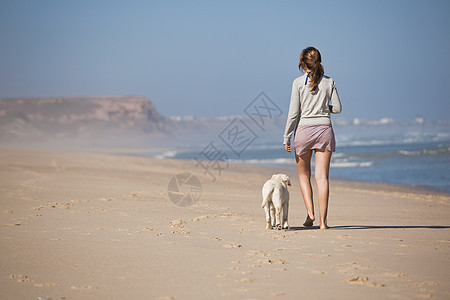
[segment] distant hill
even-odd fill
[[[81,140],[100,139],[109,140],[120,137],[125,137],[130,134],[135,135],[156,135],[164,131],[167,124],[166,118],[159,114],[152,103],[143,97],[134,97],[119,96],[115,97],[85,97],[63,98],[27,98],[5,99],[0,100],[0,142],[13,142],[18,140],[32,142],[42,141],[71,140],[76,139]]]

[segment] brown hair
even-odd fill
[[[311,88],[310,91],[312,92],[316,89],[320,79],[324,73],[324,69],[321,63],[321,54],[316,48],[312,47],[308,47],[303,49],[300,55],[299,64],[298,66],[301,71],[305,71],[305,73],[307,69],[311,72],[307,75],[311,82],[309,84]]]

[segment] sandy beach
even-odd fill
[[[302,224],[306,215],[296,173],[262,166],[233,164],[214,181],[197,166],[195,161],[162,159],[108,154],[0,148],[0,216],[0,281],[1,299],[279,299],[410,299],[423,298],[450,299],[450,195],[437,193],[400,186],[340,181],[332,180],[328,222],[330,230],[318,230],[318,220],[313,228],[304,228]],[[264,210],[260,207],[262,185],[273,173],[287,173],[292,181],[289,221],[291,230],[265,230]],[[198,201],[185,207],[176,206],[169,198],[167,187],[176,174],[193,173],[202,185],[197,191]]]

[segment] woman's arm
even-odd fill
[[[342,107],[339,96],[337,91],[335,82],[333,81],[332,85],[331,98],[330,112],[335,114],[339,114],[342,110]]]
[[[289,109],[284,136],[284,145],[289,146],[290,146],[290,141],[291,137],[294,132],[295,128],[297,125],[300,114],[301,109],[300,108],[300,104],[298,84],[298,80],[294,80],[292,87],[291,98]]]

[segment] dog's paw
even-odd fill
[[[279,224],[274,227],[278,230],[281,230],[282,228],[281,224]]]

